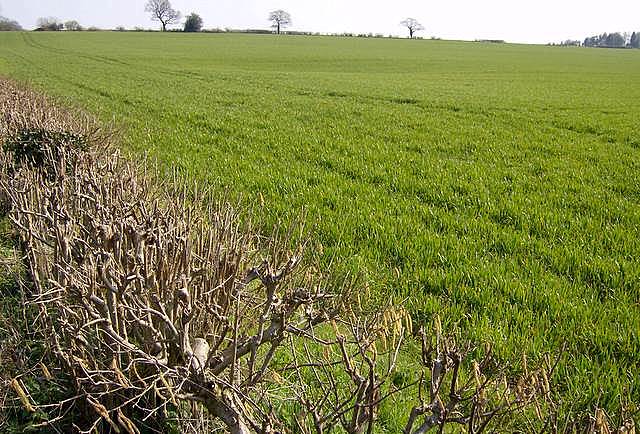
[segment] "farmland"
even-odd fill
[[[474,342],[491,342],[500,358],[517,361],[524,352],[532,360],[566,346],[556,379],[565,406],[585,411],[598,403],[611,411],[619,407],[621,394],[640,402],[640,127],[637,116],[640,112],[640,51],[586,49],[436,41],[240,35],[199,35],[99,32],[76,34],[0,34],[0,72],[83,108],[123,129],[122,148],[134,156],[148,155],[167,167],[177,167],[192,179],[250,203],[264,216],[265,226],[293,220],[305,210],[323,259],[363,273],[374,293],[404,301],[418,324],[438,312],[448,329],[456,329]]]

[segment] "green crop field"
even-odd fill
[[[640,50],[611,50],[437,41],[274,36],[95,32],[91,33],[0,33],[0,72],[81,107],[123,128],[123,147],[134,155],[148,154],[164,165],[178,167],[191,178],[259,205],[268,223],[293,219],[305,209],[324,256],[363,273],[376,293],[404,300],[418,323],[439,313],[449,330],[456,329],[474,342],[491,342],[500,358],[517,361],[524,352],[533,360],[567,346],[555,378],[565,409],[588,410],[598,404],[613,412],[619,408],[621,395],[640,403]]]

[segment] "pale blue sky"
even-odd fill
[[[205,28],[268,28],[268,11],[281,8],[291,13],[294,25],[290,29],[306,31],[376,33],[404,35],[404,31],[397,23],[409,16],[418,19],[427,29],[420,34],[425,37],[436,36],[448,39],[504,39],[511,42],[543,43],[568,39],[582,39],[587,36],[604,32],[640,30],[640,0],[621,0],[608,2],[589,0],[452,0],[445,1],[401,0],[172,0],[173,7],[184,13],[196,12],[203,17]],[[26,28],[33,28],[39,16],[52,16],[62,20],[77,19],[82,25],[109,28],[121,25],[127,27],[141,26],[146,28],[157,27],[144,11],[145,0],[0,0],[0,14],[18,21]]]

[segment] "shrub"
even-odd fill
[[[64,159],[67,155],[74,155],[67,148],[71,148],[77,151],[86,151],[88,146],[86,140],[83,136],[70,132],[58,132],[39,129],[33,130],[22,130],[7,140],[4,145],[4,150],[12,155],[14,160],[14,164],[18,167],[26,165],[39,168],[49,173],[53,173],[53,166]]]

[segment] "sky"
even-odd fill
[[[181,0],[171,0],[172,6],[185,15],[196,11],[203,19],[205,28],[269,28],[267,17],[270,10],[283,9],[290,13],[293,21],[292,30],[332,33],[378,33],[405,36],[405,30],[398,23],[409,16],[416,19],[426,28],[418,36],[465,40],[486,39],[501,39],[509,42],[530,43],[559,42],[568,39],[582,40],[587,36],[608,32],[640,31],[640,0],[619,0],[610,3],[599,0],[467,0],[428,1],[423,0]],[[144,8],[146,0],[0,0],[0,15],[16,20],[26,29],[35,28],[38,17],[55,17],[63,21],[74,19],[85,27],[94,26],[107,29],[115,26],[158,28],[158,24],[151,21]]]

